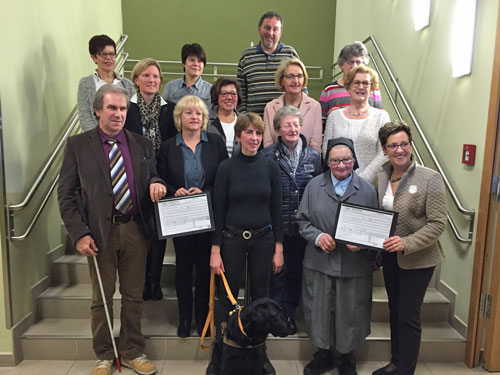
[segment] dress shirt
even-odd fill
[[[182,137],[182,133],[178,133],[176,136],[176,145],[181,146],[182,150],[184,164],[185,186],[186,190],[192,187],[203,189],[205,181],[204,172],[201,160],[201,154],[202,142],[208,142],[208,138],[205,131],[202,131],[200,137],[200,142],[197,144],[194,152],[187,146]]]

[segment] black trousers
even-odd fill
[[[193,303],[193,267],[195,268],[196,276],[194,284],[195,288],[194,297],[194,302],[195,318],[198,320],[205,320],[208,312],[209,288],[210,270],[209,266],[211,245],[211,237],[210,233],[200,233],[191,235],[173,238],[175,248],[176,260],[175,284],[178,301],[179,315],[179,320],[190,322],[192,317]]]
[[[245,264],[248,262],[250,297],[252,301],[265,297],[269,297],[269,287],[272,270],[272,259],[274,255],[275,245],[274,235],[271,230],[263,236],[246,240],[243,237],[234,235],[224,230],[221,246],[221,255],[223,262],[225,271],[225,275],[233,296],[237,299],[239,289],[245,275]],[[216,317],[217,328],[221,327],[220,322],[227,321],[228,315],[232,309],[232,305],[227,296],[224,286],[221,281],[219,287],[219,303],[217,304]],[[217,336],[220,338],[220,330],[217,329]]]
[[[400,268],[397,263],[397,255],[394,253],[383,253],[382,258],[383,272],[385,285],[389,300],[390,317],[391,339],[391,362],[398,366],[398,375],[413,375],[416,367],[421,339],[421,325],[420,318],[421,308],[426,291],[433,274],[435,267],[405,270]]]
[[[299,234],[292,236],[285,235],[283,244],[284,264],[281,271],[277,274],[271,274],[270,297],[281,305],[287,317],[294,317],[296,310],[300,303],[302,283],[302,265],[305,248],[307,243]]]

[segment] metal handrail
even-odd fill
[[[401,98],[402,102],[421,138],[432,160],[442,177],[446,187],[458,211],[469,217],[469,228],[467,237],[462,236],[459,232],[457,226],[448,213],[447,217],[448,221],[457,240],[463,243],[472,243],[475,215],[475,211],[464,207],[446,175],[429,142],[423,130],[410,107],[406,98],[402,91],[374,37],[371,35],[362,41],[365,44],[370,41],[376,50],[377,54],[389,75],[390,78],[396,89],[397,95]],[[378,73],[381,82],[389,96],[392,105],[399,119],[404,119],[397,106],[396,102],[392,96],[387,84],[381,73],[380,68],[370,52],[371,59]],[[425,165],[416,147],[414,147],[415,153],[420,164]]]
[[[228,76],[233,77],[237,76],[233,74],[219,74],[217,67],[220,66],[232,67],[237,68],[238,64],[236,63],[212,62],[207,62],[205,66],[213,66],[213,73],[203,73],[203,76],[216,77]],[[311,70],[318,70],[318,77],[313,77],[309,76],[307,80],[323,80],[324,71],[322,66],[306,66],[306,69]],[[160,64],[173,64],[182,65],[182,61],[164,60],[155,60]],[[162,71],[163,75],[183,75],[183,72],[174,72]],[[126,61],[133,63],[140,61],[141,60],[135,59],[129,59]]]
[[[72,112],[71,118],[62,135],[44,165],[25,197],[20,203],[8,205],[8,214],[9,218],[8,223],[9,228],[8,233],[9,239],[13,241],[20,241],[25,239],[29,235],[40,215],[55,187],[59,178],[59,174],[55,178],[44,197],[36,213],[31,220],[25,232],[21,235],[15,237],[14,212],[22,210],[26,208],[41,185],[54,163],[60,152],[64,146],[68,138],[73,132],[79,119],[76,105]],[[128,53],[122,52],[129,35],[123,34],[117,43],[116,52],[120,57],[120,61],[116,65],[116,70],[120,72],[128,58]]]

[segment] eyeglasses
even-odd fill
[[[364,64],[362,60],[349,60],[345,62],[347,63],[347,64],[351,66],[356,65],[356,66]]]
[[[101,52],[97,54],[99,56],[103,58],[104,59],[108,58],[106,57],[112,58],[116,58],[117,54],[114,52]]]
[[[237,92],[220,92],[220,94],[219,95],[223,97],[229,97],[227,96],[236,97],[238,96]]]
[[[410,143],[408,142],[403,142],[400,144],[391,144],[384,146],[392,152],[395,152],[400,147],[405,151],[407,151],[409,149]]]
[[[280,125],[280,129],[281,128],[285,130],[290,130],[292,128],[296,129],[300,129],[301,126],[300,123],[286,123],[288,124]]]
[[[342,159],[330,159],[329,162],[331,162],[333,166],[338,166],[341,162],[345,165],[350,165],[353,161],[353,159],[351,158],[346,158]]]
[[[296,74],[298,75],[291,74],[288,74],[284,75],[284,78],[291,80],[295,78],[298,78],[296,79],[300,80],[304,78],[304,75],[302,74]]]
[[[351,85],[354,87],[358,87],[362,86],[366,88],[370,86],[371,84],[371,82],[369,81],[362,81],[354,80]]]

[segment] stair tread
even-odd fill
[[[85,257],[79,254],[65,254],[54,261],[54,263],[58,263],[79,264],[87,264],[87,257]],[[175,264],[175,255],[167,254],[166,253],[163,262],[163,264]]]
[[[65,284],[61,285],[50,287],[41,294],[39,298],[66,298],[70,299],[74,298],[85,299],[90,299],[92,294],[91,284]],[[428,288],[424,298],[424,303],[449,303],[448,299],[441,294],[440,292],[433,288]],[[372,298],[374,303],[387,302],[388,298],[384,287],[373,287],[373,296]],[[174,287],[167,287],[163,286],[162,289],[164,296],[167,299],[176,298],[175,289]],[[120,299],[120,294],[117,286],[113,299]],[[241,290],[239,295],[242,295]]]
[[[55,338],[65,338],[70,337],[91,338],[90,319],[43,319],[29,328],[23,335],[24,338],[50,337]],[[424,322],[422,325],[422,341],[456,341],[461,342],[465,339],[446,322]],[[161,338],[176,337],[177,322],[171,322],[166,319],[142,319],[142,329],[144,336],[150,338],[159,337]],[[367,340],[390,340],[389,324],[381,322],[371,322],[371,333]],[[294,335],[284,339],[307,339],[305,332],[301,331]],[[114,319],[114,334],[118,336],[121,321]],[[275,339],[271,335],[269,339]]]

